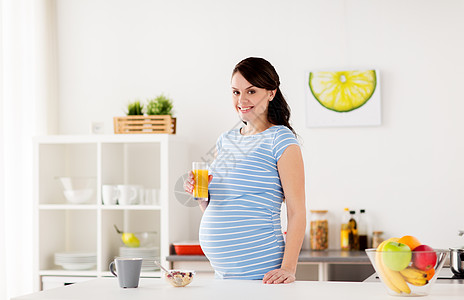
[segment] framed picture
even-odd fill
[[[352,70],[350,71],[309,71],[306,75],[306,123],[307,127],[335,127],[358,126],[381,126],[380,76],[378,70]]]

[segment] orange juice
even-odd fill
[[[194,196],[196,198],[200,198],[207,199],[208,197],[208,170],[204,169],[196,169],[198,170],[194,170],[194,177],[195,181]]]
[[[207,164],[203,162],[195,162],[197,163],[193,163],[193,172],[194,176],[195,184],[193,195],[195,199],[200,200],[208,200],[208,173]]]

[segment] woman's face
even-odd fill
[[[232,77],[231,83],[233,102],[234,106],[240,117],[243,121],[252,123],[252,124],[259,120],[267,122],[267,114],[269,102],[274,98],[275,91],[270,91],[262,88],[258,88],[249,83],[238,71]]]

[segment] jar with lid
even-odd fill
[[[373,232],[372,243],[372,248],[376,248],[382,243],[384,239],[382,237],[383,231],[375,231]]]
[[[328,211],[326,210],[310,210],[310,244],[311,250],[326,250],[328,247],[328,219],[327,215]]]

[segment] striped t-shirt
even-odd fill
[[[269,271],[280,268],[285,246],[281,230],[280,211],[284,196],[277,168],[277,162],[286,148],[293,144],[299,145],[294,135],[286,126],[278,125],[254,135],[246,136],[241,135],[239,129],[234,129],[221,135],[217,143],[217,156],[210,168],[213,179],[209,186],[210,202],[203,215],[200,226],[199,237],[201,246],[215,271],[216,278],[233,279],[261,279]]]

